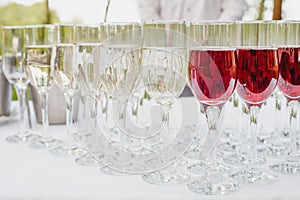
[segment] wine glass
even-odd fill
[[[167,145],[176,134],[177,130],[171,123],[172,122],[170,114],[177,98],[180,96],[186,84],[187,70],[187,55],[186,44],[187,40],[186,33],[186,27],[184,21],[153,21],[143,23],[143,38],[142,61],[142,80],[146,91],[150,98],[152,99],[160,105],[163,111],[162,116],[162,121],[165,125],[161,130],[154,132],[159,138],[156,145],[155,143],[152,148],[159,148]],[[167,168],[143,174],[142,177],[144,181],[154,184],[174,184],[186,182],[190,175],[180,168],[186,163],[183,159],[180,159]]]
[[[99,80],[97,88],[100,88],[101,93],[111,99],[111,107],[107,112],[113,119],[113,124],[111,128],[107,125],[108,123],[102,125],[103,132],[112,146],[118,146],[117,153],[120,152],[121,156],[123,151],[131,151],[129,146],[127,144],[126,140],[130,138],[132,132],[127,129],[131,129],[131,125],[128,114],[128,105],[131,97],[140,82],[139,69],[140,65],[141,35],[141,26],[139,23],[131,22],[124,23],[114,22],[112,23],[104,23],[100,25],[102,39],[103,37],[100,58],[100,71],[98,79]],[[104,167],[99,168],[102,172],[117,175],[125,175],[128,173],[121,173],[116,170],[111,168],[103,161]],[[107,171],[108,167],[111,170]]]
[[[99,94],[97,86],[99,77],[100,63],[99,58],[100,60],[101,37],[100,32],[100,26],[96,24],[78,25],[80,24],[74,26],[75,42],[75,68],[73,69],[75,73],[75,79],[77,83],[81,93],[80,97],[83,107],[82,116],[84,117],[83,122],[80,133],[78,140],[82,141],[84,147],[85,140],[90,137],[97,122],[98,103],[98,99]],[[85,166],[99,166],[99,162],[87,151],[85,153],[75,159],[75,163]]]
[[[42,113],[42,122],[43,128],[42,133],[42,137],[29,145],[33,148],[52,148],[61,145],[62,141],[53,138],[49,133],[48,129],[49,125],[48,114],[48,97],[49,91],[53,84],[54,69],[55,53],[56,49],[55,46],[54,25],[34,25],[32,26],[27,26],[24,28],[25,42],[24,40],[25,48],[25,64],[26,72],[31,84],[38,92],[40,96]]]
[[[271,94],[276,87],[279,73],[277,49],[275,46],[275,38],[274,34],[269,27],[269,22],[259,21],[251,21],[249,22],[239,22],[240,29],[240,42],[237,46],[238,52],[238,65],[239,69],[238,78],[237,91],[240,97],[242,98],[246,105],[247,112],[249,112],[249,116],[248,118],[250,126],[249,128],[243,132],[244,145],[246,145],[246,152],[247,156],[245,158],[247,161],[246,167],[242,168],[242,169],[232,173],[230,176],[238,180],[243,183],[253,183],[257,184],[262,183],[268,183],[276,180],[276,176],[260,168],[261,162],[257,155],[256,144],[258,132],[258,118],[260,109],[262,105]],[[242,154],[238,154],[237,157],[242,156]]]
[[[187,185],[190,190],[199,194],[208,195],[223,194],[235,191],[239,188],[239,183],[228,177],[227,168],[216,161],[216,143],[219,137],[223,116],[223,109],[225,104],[228,100],[235,89],[238,74],[237,55],[236,49],[231,47],[233,44],[234,35],[235,25],[230,22],[209,22],[207,23],[191,23],[189,26],[189,33],[193,40],[189,47],[189,76],[190,86],[192,91],[204,110],[207,121],[208,130],[208,134],[200,152],[201,156],[208,156],[209,161],[198,163],[187,168],[191,169],[196,168],[192,172],[198,172],[198,176],[190,180]]]
[[[22,141],[26,141],[31,142],[38,137],[29,133],[29,117],[27,114],[29,108],[26,103],[27,99],[26,91],[29,81],[25,71],[24,54],[24,26],[2,26],[2,42],[3,64],[3,70],[4,74],[9,82],[15,87],[17,93],[19,104],[19,130],[17,135],[10,136],[5,139],[10,143],[18,143]]]
[[[278,40],[279,63],[280,73],[278,86],[279,90],[283,93],[286,98],[288,103],[289,117],[289,124],[290,130],[289,135],[290,139],[285,161],[270,166],[273,171],[282,173],[287,174],[295,175],[299,175],[300,169],[300,153],[297,147],[297,136],[298,134],[297,125],[299,121],[297,117],[300,94],[300,65],[299,61],[300,39],[300,23],[295,21],[281,21],[279,28]],[[277,139],[279,139],[284,141],[282,137]],[[281,146],[285,146],[283,143]]]
[[[50,151],[53,155],[62,156],[77,156],[83,153],[82,149],[77,146],[75,139],[75,135],[73,127],[73,117],[74,115],[73,110],[74,99],[78,91],[78,86],[75,77],[75,29],[75,25],[69,24],[60,24],[55,26],[55,33],[58,40],[56,44],[55,69],[54,80],[64,95],[66,104],[66,124],[67,130],[64,141],[64,144],[56,148],[51,149]]]

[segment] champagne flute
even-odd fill
[[[24,54],[24,26],[2,26],[2,42],[3,64],[3,70],[4,74],[9,82],[15,87],[17,93],[19,104],[19,130],[17,135],[10,136],[5,139],[10,143],[18,143],[22,141],[32,141],[38,137],[31,134],[29,134],[29,119],[27,115],[28,108],[26,102],[27,97],[26,92],[29,81],[25,71]]]
[[[250,128],[243,133],[243,137],[247,146],[248,152],[246,152],[249,156],[246,157],[247,161],[246,167],[231,174],[230,176],[236,179],[242,183],[255,184],[268,183],[276,180],[276,176],[260,168],[261,161],[257,156],[256,144],[258,132],[258,119],[260,108],[276,87],[279,73],[277,49],[274,45],[275,39],[273,36],[274,32],[270,31],[269,26],[269,22],[257,21],[251,21],[249,22],[239,22],[240,29],[240,42],[237,46],[238,52],[238,62],[239,68],[237,90],[238,94],[244,101],[248,110],[250,115],[248,119],[249,120]]]
[[[55,70],[54,80],[63,93],[65,98],[66,106],[66,123],[67,131],[65,137],[64,144],[56,148],[51,149],[50,151],[53,155],[62,156],[75,156],[82,155],[83,151],[76,143],[75,139],[75,135],[73,127],[73,108],[74,98],[78,92],[78,88],[77,83],[75,77],[75,37],[75,25],[69,24],[60,24],[55,26],[56,28],[55,32],[58,40],[56,44]]]
[[[42,137],[29,145],[33,148],[52,148],[61,145],[62,141],[53,138],[49,133],[48,126],[49,128],[48,111],[48,97],[49,91],[53,84],[54,69],[55,53],[55,46],[54,25],[35,25],[33,26],[27,26],[24,28],[25,42],[25,62],[26,72],[31,84],[38,92],[40,96],[42,113],[42,122],[43,128],[42,133]]]
[[[189,33],[194,41],[189,48],[189,76],[190,86],[195,96],[203,108],[207,119],[208,131],[207,137],[198,156],[206,156],[208,152],[208,162],[201,162],[188,167],[191,169],[196,168],[192,171],[200,175],[190,180],[187,185],[190,190],[199,194],[208,195],[223,194],[235,191],[239,188],[239,183],[228,177],[227,168],[218,163],[216,159],[216,143],[219,138],[224,106],[235,89],[237,81],[238,70],[236,49],[231,47],[235,36],[233,32],[236,28],[235,24],[228,22],[211,22],[207,23],[190,23]]]
[[[300,41],[300,23],[295,21],[280,21],[279,32],[278,50],[279,54],[279,63],[280,73],[278,86],[279,90],[283,93],[286,98],[288,103],[289,117],[289,124],[290,130],[289,135],[290,139],[289,143],[289,147],[287,151],[286,159],[282,162],[270,166],[273,171],[283,173],[285,174],[298,175],[300,174],[300,153],[297,147],[297,138],[298,134],[297,125],[299,121],[297,117],[298,111],[299,102],[300,94],[300,65],[299,61]],[[284,142],[282,137],[277,138]],[[283,143],[281,146],[285,146]]]

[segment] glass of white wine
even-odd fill
[[[163,111],[162,121],[164,125],[163,129],[158,133],[160,139],[157,145],[154,145],[153,148],[163,148],[163,146],[167,146],[170,141],[173,141],[173,137],[177,134],[176,128],[172,128],[170,117],[171,117],[170,113],[176,100],[182,93],[187,82],[187,69],[188,65],[186,44],[187,40],[186,35],[186,27],[183,21],[156,21],[151,22],[147,22],[143,24],[143,38],[142,61],[142,80],[147,92],[151,98],[159,104]],[[180,160],[168,168],[143,174],[142,179],[148,183],[157,184],[173,184],[185,182],[189,178],[189,174],[178,168],[186,161]]]
[[[78,138],[83,144],[92,137],[92,133],[95,128],[95,123],[97,122],[98,94],[99,94],[97,85],[99,77],[100,64],[99,60],[100,56],[101,41],[100,34],[100,28],[98,24],[77,24],[74,29],[75,39],[75,60],[74,62],[75,66],[74,71],[75,79],[78,85],[80,92],[80,103],[82,106],[82,113],[79,113],[78,119],[79,118],[83,119],[81,120],[77,119],[76,123],[76,127],[79,134]],[[99,166],[99,162],[87,151],[75,159],[75,163],[84,166]]]
[[[76,60],[75,53],[75,25],[71,24],[58,24],[54,27],[56,28],[55,33],[58,39],[56,44],[55,63],[55,67],[54,80],[57,85],[63,93],[65,98],[66,108],[66,123],[67,131],[65,135],[64,144],[56,148],[51,149],[50,153],[57,156],[78,156],[83,153],[83,149],[78,146],[75,139],[75,133],[73,125],[74,113],[74,97],[78,94],[78,85],[75,78],[76,69],[75,60]]]
[[[53,84],[55,53],[55,46],[54,25],[35,25],[31,26],[27,26],[24,28],[25,44],[25,62],[26,72],[32,86],[37,90],[40,97],[41,106],[42,112],[42,117],[43,133],[41,138],[30,144],[31,148],[53,148],[61,145],[62,141],[55,139],[49,134],[48,129],[49,125],[48,114],[48,97],[49,91]]]
[[[26,92],[29,81],[25,71],[24,54],[24,26],[2,26],[2,41],[3,63],[3,70],[4,74],[9,82],[15,87],[17,94],[19,102],[19,130],[17,135],[10,136],[5,139],[10,143],[17,143],[23,141],[32,141],[35,137],[31,134],[29,134],[29,117],[27,114],[28,108],[26,102],[27,97]]]

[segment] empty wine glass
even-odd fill
[[[277,172],[294,175],[299,175],[300,169],[300,153],[297,147],[297,138],[298,134],[297,125],[299,121],[297,117],[300,94],[300,65],[299,61],[300,41],[300,23],[295,21],[281,21],[279,28],[278,40],[279,63],[280,73],[278,86],[279,90],[283,93],[287,100],[289,113],[288,111],[289,127],[290,127],[289,134],[289,146],[286,151],[287,155],[285,161],[271,165],[271,169]],[[286,142],[282,137],[277,138]],[[284,143],[282,142],[281,146],[285,147]]]
[[[188,167],[193,172],[199,175],[189,181],[187,185],[190,190],[199,194],[208,195],[222,194],[234,191],[239,188],[239,183],[228,177],[229,173],[225,165],[225,167],[216,160],[216,143],[220,135],[223,116],[223,110],[224,106],[234,91],[237,81],[238,72],[237,63],[237,56],[236,49],[232,47],[234,36],[235,24],[228,22],[211,22],[207,23],[191,23],[189,26],[189,33],[193,40],[189,47],[189,76],[190,86],[195,96],[199,101],[204,110],[207,121],[208,129],[208,134],[203,145],[199,152],[199,158],[204,157],[208,154],[208,161],[200,162]]]
[[[244,168],[232,173],[231,177],[235,178],[243,183],[268,183],[276,180],[276,176],[260,168],[262,162],[260,160],[257,156],[256,144],[258,132],[258,119],[260,108],[276,87],[279,73],[278,63],[277,48],[273,46],[275,45],[275,38],[274,33],[270,27],[268,22],[254,21],[248,22],[239,22],[237,26],[240,26],[240,43],[236,45],[238,52],[238,78],[237,91],[239,95],[244,101],[246,105],[246,108],[249,112],[249,116],[248,120],[251,127],[243,132],[244,145],[246,145],[246,157],[243,156],[247,162]],[[237,160],[241,156],[242,158],[242,154],[237,154]]]
[[[26,72],[31,84],[38,92],[40,96],[42,113],[42,122],[43,128],[42,133],[42,137],[29,145],[33,148],[52,148],[61,145],[62,141],[53,138],[49,133],[48,126],[49,128],[48,111],[48,97],[49,91],[53,84],[54,69],[55,53],[56,49],[55,46],[54,25],[36,25],[32,26],[27,26],[24,28],[25,42],[25,62]]]
[[[38,138],[38,136],[35,136],[29,133],[29,116],[27,115],[28,109],[26,102],[27,95],[26,94],[27,87],[29,82],[28,77],[26,74],[24,58],[24,26],[2,26],[2,42],[3,64],[3,70],[4,74],[9,82],[15,87],[17,93],[19,104],[19,130],[17,135],[10,136],[5,139],[10,143],[17,143],[23,141],[32,141]]]

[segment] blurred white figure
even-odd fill
[[[238,20],[242,19],[245,9],[245,4],[244,0],[171,0],[138,0],[140,15],[142,20],[185,20],[189,21],[206,20]]]

